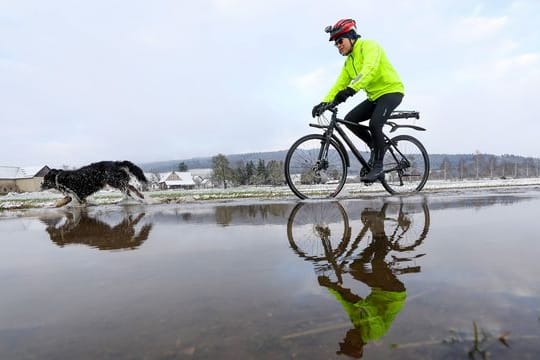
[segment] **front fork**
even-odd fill
[[[328,168],[328,152],[330,144],[330,140],[332,136],[332,129],[329,129],[324,133],[325,139],[321,141],[321,145],[318,156],[317,161],[313,169],[318,176],[321,170],[327,170]]]

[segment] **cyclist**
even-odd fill
[[[366,169],[361,170],[361,180],[365,182],[373,182],[380,178],[383,174],[384,138],[382,130],[384,124],[392,112],[401,102],[404,95],[404,87],[397,72],[391,64],[381,46],[373,40],[361,40],[356,28],[356,22],[352,19],[341,19],[333,26],[326,27],[325,31],[330,34],[329,41],[334,41],[340,54],[347,57],[341,72],[335,84],[330,90],[321,103],[313,107],[312,117],[320,116],[327,104],[333,101],[336,105],[345,101],[362,89],[366,92],[367,98],[348,113],[344,119],[351,122],[358,123],[371,119],[368,126],[358,126],[346,125],[350,130],[367,144],[371,151],[369,163],[371,170],[366,174]]]

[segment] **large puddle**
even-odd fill
[[[222,204],[139,206],[98,206],[85,209],[28,211],[27,216],[0,220],[0,359],[167,359],[188,358],[229,359],[346,358],[350,357],[415,359],[424,358],[536,358],[540,350],[540,251],[538,232],[539,191],[524,192],[429,195],[423,197],[352,200],[336,202],[259,202]]]

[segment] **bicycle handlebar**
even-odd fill
[[[340,104],[333,101],[331,102],[326,104],[322,109],[321,114],[326,111],[331,111],[329,112],[337,113],[337,106]]]

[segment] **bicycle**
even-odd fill
[[[285,160],[285,178],[288,185],[295,195],[301,199],[314,198],[329,198],[337,196],[344,186],[347,179],[347,171],[351,164],[349,155],[344,144],[346,144],[365,170],[369,171],[371,167],[342,128],[340,124],[363,127],[367,126],[337,118],[337,104],[329,103],[324,110],[332,113],[329,123],[324,116],[320,116],[317,124],[310,123],[309,126],[325,130],[322,134],[310,134],[302,137],[295,142],[288,151]],[[379,180],[385,190],[392,194],[407,194],[420,192],[428,179],[430,166],[428,153],[420,141],[409,135],[400,135],[390,138],[384,133],[385,145],[383,163],[383,174]],[[389,119],[419,118],[419,113],[415,111],[393,111]],[[384,126],[391,126],[390,133],[402,128],[408,128],[420,131],[427,129],[413,125],[402,125],[388,120]]]

